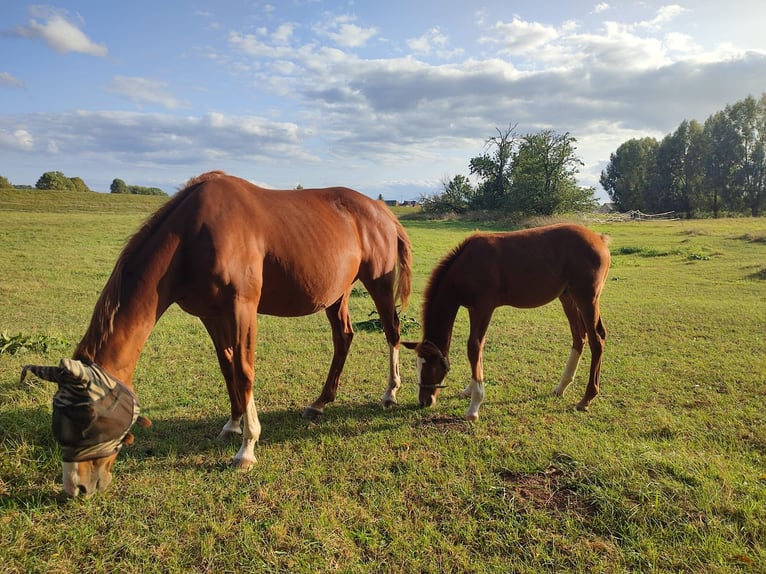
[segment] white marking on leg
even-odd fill
[[[463,398],[470,398],[472,395],[472,393],[475,381],[473,379],[464,389],[461,394]]]
[[[244,470],[248,469],[256,462],[256,458],[254,454],[254,446],[260,438],[261,428],[252,394],[247,405],[244,417],[242,445],[234,460],[234,466]]]
[[[388,386],[386,391],[382,397],[381,401],[384,406],[389,406],[397,404],[396,395],[401,386],[401,379],[399,365],[399,349],[389,344],[389,371]]]
[[[222,429],[218,436],[218,440],[223,441],[228,439],[231,434],[235,434],[242,435],[241,422],[241,418],[238,418],[235,420],[230,417],[227,422]]]
[[[559,384],[553,391],[553,396],[562,396],[569,385],[573,380],[576,374],[581,355],[576,349],[572,348]]]
[[[479,416],[479,409],[483,400],[485,395],[483,381],[472,380],[468,387],[471,391],[471,401],[465,416],[467,421],[476,421]]]
[[[416,362],[416,366],[417,382],[418,386],[420,386],[422,382],[422,370],[424,363],[425,362],[423,358],[418,356]]]

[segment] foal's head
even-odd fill
[[[447,385],[442,384],[450,368],[448,359],[434,343],[425,340],[419,343],[413,342],[401,342],[406,348],[415,350],[417,354],[417,367],[419,391],[419,403],[421,407],[428,407],[434,405],[440,389]]]

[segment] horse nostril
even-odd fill
[[[74,496],[83,495],[81,496],[87,497],[88,493],[87,489],[85,485],[81,484],[77,486],[77,490],[75,491]]]

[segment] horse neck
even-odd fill
[[[151,246],[129,254],[123,253],[117,263],[95,306],[90,324],[74,355],[75,359],[94,361],[116,378],[132,386],[132,377],[141,352],[156,322],[172,302],[169,289],[163,278],[170,275],[168,270],[177,246],[166,245],[155,248]]]
[[[459,307],[457,303],[446,294],[444,288],[431,294],[431,298],[425,303],[423,317],[424,323],[423,327],[424,339],[429,341],[436,345],[442,352],[446,356],[448,356],[451,343],[452,332]]]

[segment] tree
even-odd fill
[[[91,191],[86,184],[82,178],[78,177],[73,177],[75,178],[70,178],[73,185],[73,189],[76,191],[85,192],[89,192]]]
[[[575,153],[576,139],[568,133],[558,134],[551,130],[544,130],[536,134],[528,134],[523,138],[513,162],[511,173],[512,179],[509,208],[513,211],[529,214],[548,215],[572,211],[581,211],[595,207],[594,189],[590,188],[581,188],[577,185],[576,174],[583,163]]]
[[[128,188],[124,180],[116,178],[112,181],[110,187],[110,193],[115,194],[123,194],[128,193]]]
[[[728,109],[730,119],[739,138],[739,144],[736,149],[737,156],[733,176],[734,184],[739,191],[739,199],[743,205],[747,207],[753,216],[757,216],[766,205],[766,93],[757,101],[751,96],[742,101],[735,104]]]
[[[601,172],[600,183],[620,212],[645,209],[647,202],[647,192],[650,188],[656,162],[658,144],[657,139],[650,137],[639,139],[632,139],[621,144],[615,152],[611,154],[606,169]]]
[[[5,177],[4,176],[0,176],[0,189],[11,189],[14,187],[13,186],[9,180]]]
[[[39,190],[75,190],[75,186],[71,179],[67,177],[61,172],[57,171],[44,173],[37,181],[35,187]]]
[[[442,182],[443,190],[442,194],[437,194],[421,198],[422,210],[426,213],[440,215],[449,213],[462,214],[466,213],[469,209],[474,195],[474,190],[466,176],[461,175],[457,175],[451,180]]]
[[[498,135],[490,138],[485,142],[485,148],[492,151],[473,158],[469,161],[470,173],[478,177],[479,181],[472,207],[491,210],[506,208],[512,181],[511,171],[514,155],[519,143],[519,139],[515,133],[515,125],[509,127],[503,132],[496,128]]]
[[[708,207],[712,212],[714,217],[718,217],[722,202],[727,201],[732,193],[733,177],[737,164],[736,153],[738,136],[730,119],[725,112],[719,111],[708,118],[703,127],[706,149],[704,164],[706,195]]]
[[[696,120],[688,121],[684,120],[673,134],[667,135],[660,144],[656,156],[656,176],[652,206],[659,211],[676,211],[684,213],[688,217],[692,217],[694,211],[700,207],[704,183],[704,165],[703,150],[705,149],[702,126]]]

